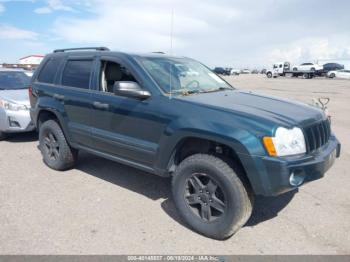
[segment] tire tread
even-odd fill
[[[215,167],[223,175],[231,182],[231,186],[237,188],[240,192],[241,197],[242,195],[242,200],[241,204],[243,208],[239,218],[237,222],[231,226],[231,228],[223,234],[217,235],[209,235],[203,234],[207,236],[218,239],[226,239],[231,236],[239,230],[247,221],[251,215],[253,206],[252,195],[244,185],[244,184],[234,170],[223,160],[213,155],[203,154],[196,154],[190,156],[182,161],[176,170],[174,176],[181,175],[181,171],[189,165],[195,165],[201,162],[209,163]],[[173,192],[174,192],[175,182],[173,178],[172,183]]]

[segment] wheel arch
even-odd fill
[[[61,128],[63,132],[64,135],[69,143],[70,145],[71,143],[71,139],[69,135],[68,128],[63,118],[59,113],[57,110],[50,108],[42,108],[40,109],[39,109],[36,120],[36,125],[38,132],[40,129],[40,125],[45,122],[49,120],[55,120]]]
[[[165,171],[168,175],[173,173],[181,161],[190,156],[198,153],[214,155],[228,163],[239,175],[243,183],[250,189],[254,189],[255,180],[247,173],[246,165],[239,154],[249,155],[249,153],[245,147],[245,146],[235,139],[229,141],[216,137],[212,137],[195,134],[190,135],[181,137],[171,149],[171,154],[166,163]]]

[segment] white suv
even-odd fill
[[[298,66],[293,66],[293,71],[316,71],[323,70],[323,66],[317,64],[311,63],[304,63]]]

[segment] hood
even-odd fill
[[[301,103],[296,102],[273,97],[265,96],[255,93],[236,90],[219,92],[196,94],[188,96],[179,96],[178,99],[182,100],[189,101],[220,110],[228,111],[254,119],[264,119],[272,122],[276,124],[288,127],[295,126],[306,126],[325,118],[324,114],[321,109]]]
[[[21,89],[17,90],[0,90],[0,98],[1,98],[10,102],[23,105],[30,106],[28,89]]]

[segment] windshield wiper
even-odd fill
[[[209,93],[228,90],[233,90],[232,88],[226,87],[220,87],[216,89],[211,89],[202,91],[202,93]]]
[[[185,96],[187,95],[203,93],[209,93],[221,91],[228,90],[234,90],[233,88],[225,87],[218,87],[220,88],[205,90],[197,90],[199,89],[194,90],[190,90],[183,88],[185,89],[172,90],[171,94],[180,94]]]
[[[172,90],[171,94],[180,94],[185,96],[188,95],[199,93],[202,91],[198,90],[191,90],[183,89],[179,89],[177,90]]]

